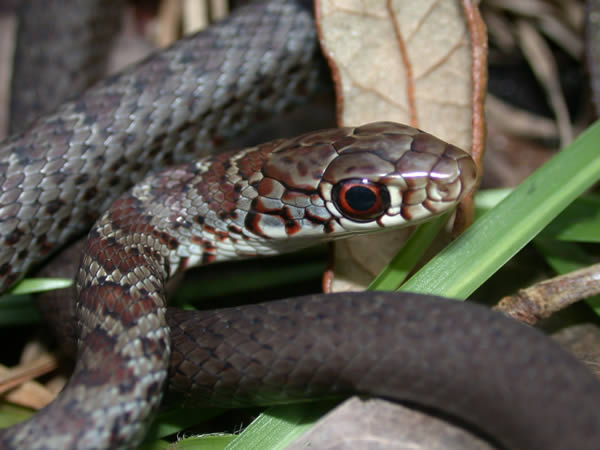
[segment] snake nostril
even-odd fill
[[[429,200],[439,202],[455,202],[460,198],[463,193],[463,183],[460,178],[456,177],[455,179],[449,182],[447,179],[437,179],[433,178],[427,187],[427,196]]]

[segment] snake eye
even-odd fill
[[[332,199],[336,207],[342,214],[355,221],[364,222],[378,218],[386,211],[390,204],[390,197],[386,187],[382,185],[372,182],[366,179],[348,179],[340,182],[335,185],[332,190]]]

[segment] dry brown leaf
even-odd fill
[[[224,18],[228,15],[229,11],[229,5],[227,0],[210,0],[210,5],[211,19],[215,22]],[[193,0],[187,0],[191,2],[195,0]]]
[[[207,2],[203,0],[183,0],[183,5],[180,12],[181,12],[183,25],[183,30],[184,34],[191,33],[206,28],[209,23],[209,6]]]
[[[55,398],[57,392],[52,392],[42,385],[32,380],[37,377],[55,370],[58,365],[56,358],[52,354],[45,353],[31,361],[10,369],[0,365],[0,393],[2,393],[4,399],[20,405],[36,409],[42,408]]]
[[[16,18],[12,15],[0,16],[0,61],[3,64],[0,64],[0,137],[6,136],[8,121],[8,111],[9,93],[12,68],[12,56],[14,52],[14,38],[16,27]]]
[[[471,88],[470,63],[471,55],[467,30],[460,3],[456,1],[438,2],[414,0],[396,1],[392,10],[385,1],[358,2],[339,0],[321,0],[320,4],[321,36],[326,55],[335,62],[339,79],[338,96],[340,120],[342,125],[354,125],[376,120],[391,120],[420,127],[462,148],[471,148]]]
[[[541,29],[550,39],[573,57],[574,59],[579,60],[583,53],[583,42],[579,28],[576,31],[570,28],[563,22],[553,16],[545,16],[540,18],[539,23]]]
[[[179,35],[178,31],[181,17],[181,2],[178,0],[162,0],[159,7],[156,34],[155,38],[156,44],[160,47],[166,47],[175,41]]]
[[[599,379],[600,377],[600,328],[594,323],[580,323],[563,328],[552,334],[552,337],[575,356],[579,360],[583,362]]]
[[[181,31],[185,34],[193,33],[201,30],[207,27],[212,23],[225,18],[229,12],[229,6],[227,0],[161,0],[157,19],[156,34],[155,38],[157,46],[164,47],[171,44],[181,37]]]
[[[472,65],[472,52],[467,21],[460,0],[442,1],[424,1],[420,0],[384,1],[322,0],[316,3],[322,46],[331,66],[336,85],[339,121],[340,125],[356,125],[379,120],[388,120],[411,124],[467,150],[471,148],[473,87],[471,71]],[[335,254],[335,276],[326,275],[325,288],[334,291],[363,289],[404,243],[410,231],[403,231],[353,239],[337,246]]]
[[[530,112],[510,104],[493,95],[488,95],[486,99],[486,113],[490,124],[493,121],[500,131],[510,135],[542,139],[556,139],[558,136],[558,131],[554,121],[545,117]]]
[[[36,410],[39,410],[51,402],[56,397],[55,393],[49,390],[41,384],[34,381],[28,381],[20,385],[9,392],[3,395],[3,400]],[[0,365],[0,375],[4,375],[9,370]]]
[[[519,16],[528,16],[534,18],[544,15],[549,15],[553,14],[557,11],[554,5],[545,0],[530,0],[526,1],[522,0],[485,0],[487,5],[492,6],[495,8],[509,12]]]
[[[573,138],[573,131],[566,102],[561,89],[558,71],[554,58],[550,49],[533,25],[523,20],[517,20],[517,27],[519,38],[521,48],[534,74],[546,92],[547,97],[555,115],[561,139],[561,146],[565,146],[571,142]]]
[[[504,15],[496,12],[496,11],[489,8],[484,8],[481,12],[487,26],[490,38],[503,53],[510,53],[516,46],[516,39],[512,30],[510,20]]]
[[[2,373],[0,377],[0,393],[3,393],[21,384],[26,381],[29,381],[41,375],[46,374],[54,370],[58,367],[58,363],[56,357],[48,353],[46,353],[27,363],[23,363],[16,367]]]
[[[182,0],[181,17],[181,21],[183,25],[183,34],[187,34],[199,31],[207,27],[212,23],[224,19],[229,13],[229,6],[227,0]]]
[[[349,450],[371,448],[375,449],[452,450],[490,450],[494,448],[480,438],[457,426],[399,404],[395,404],[376,399],[362,400],[355,397],[343,403],[328,414],[314,427],[287,447],[288,450],[297,450],[311,448],[344,449]]]
[[[589,12],[586,23],[586,37],[585,41],[586,51],[586,60],[591,80],[591,86],[593,97],[593,102],[597,116],[600,112],[600,0],[587,0],[586,4]]]

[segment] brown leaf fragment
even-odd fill
[[[586,40],[585,40],[587,64],[590,74],[593,99],[596,115],[600,115],[600,0],[587,0],[586,5],[587,9],[586,22]]]
[[[540,18],[539,23],[541,30],[558,45],[559,45],[576,60],[580,59],[583,52],[583,42],[580,36],[580,33],[566,26],[566,24],[554,16],[544,16]]]
[[[157,20],[155,38],[157,46],[164,47],[171,44],[185,34],[196,32],[206,28],[213,22],[224,19],[228,15],[229,11],[228,2],[225,0],[162,0],[160,3]]]
[[[58,365],[56,358],[49,354],[45,354],[28,363],[20,365],[12,369],[8,369],[4,366],[0,366],[0,391],[5,399],[11,402],[36,409],[40,409],[54,399],[55,394],[40,384],[31,380],[56,369]]]
[[[550,119],[537,115],[525,110],[512,105],[492,95],[488,94],[486,101],[486,111],[489,121],[494,123],[498,130],[510,135],[516,136],[531,137],[541,139],[556,139],[558,136],[558,131],[554,122]]]
[[[549,103],[554,113],[561,138],[561,145],[565,146],[572,141],[574,132],[572,128],[568,110],[561,88],[560,84],[558,71],[555,60],[550,49],[544,40],[531,23],[520,19],[517,24],[520,46],[533,72],[546,92]]]
[[[286,448],[290,450],[311,448],[328,449],[372,449],[473,450],[490,450],[494,447],[467,431],[434,417],[398,404],[389,403],[379,399],[363,400],[353,397],[342,404],[321,419],[311,430],[300,437]]]
[[[488,51],[487,28],[480,14],[477,1],[463,0],[462,2],[466,23],[469,31],[471,48],[471,68],[472,94],[471,98],[472,112],[471,118],[472,122],[471,133],[471,153],[477,164],[480,176],[483,175],[483,161],[486,138],[486,128],[484,111],[488,77],[487,72],[487,57]],[[475,189],[457,206],[453,230],[453,235],[456,237],[472,223],[474,218],[474,199]]]
[[[183,24],[183,30],[184,34],[194,32],[206,28],[210,22],[209,19],[209,11],[208,2],[204,0],[182,0],[181,17]]]
[[[338,78],[337,88],[340,125],[353,125],[380,120],[391,120],[419,127],[462,148],[471,148],[471,80],[470,76],[471,58],[467,28],[459,1],[436,2],[415,0],[391,2],[384,1],[360,2],[337,0],[322,0],[317,7],[322,44]]]
[[[552,334],[552,338],[554,339],[577,358],[585,364],[596,376],[600,378],[600,329],[595,323],[582,323],[566,327]]]
[[[471,134],[471,153],[477,164],[481,173],[482,171],[482,161],[485,148],[486,132],[485,115],[484,110],[487,91],[487,84],[488,78],[487,67],[488,63],[487,59],[488,51],[487,28],[482,18],[479,10],[477,1],[467,0],[462,1],[466,23],[469,31],[471,48],[471,104],[472,112],[471,117],[472,121]]]
[[[9,93],[10,83],[13,65],[12,60],[12,56],[14,52],[14,37],[17,25],[17,21],[15,15],[0,15],[0,60],[3,64],[0,64],[0,138],[6,135],[8,127],[8,113]]]
[[[162,0],[159,7],[156,35],[156,44],[160,47],[166,47],[175,41],[178,37],[178,32],[181,15],[181,2],[178,0]]]
[[[229,14],[229,6],[227,0],[181,0],[183,4],[181,12],[182,12],[183,34],[192,33],[203,29],[207,27],[213,22],[224,19]]]

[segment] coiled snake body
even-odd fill
[[[287,300],[270,304],[201,313],[175,312],[167,315],[163,288],[171,274],[193,265],[294,250],[319,241],[416,223],[451,209],[476,182],[476,168],[468,154],[416,129],[392,123],[376,123],[354,128],[321,131],[186,163],[150,175],[117,200],[97,221],[88,237],[77,278],[78,359],[73,375],[60,397],[31,420],[0,432],[0,443],[9,448],[128,447],[137,445],[157,408],[170,369],[169,388],[184,398],[219,403],[227,396],[240,405],[252,400],[251,391],[267,403],[302,395],[359,392],[412,401],[439,408],[473,422],[507,446],[517,448],[593,448],[600,440],[600,423],[595,413],[600,387],[587,371],[539,334],[483,309],[418,295],[354,294]],[[271,47],[256,64],[256,30],[285,30],[293,42],[278,49],[295,60],[277,73],[291,80],[306,80],[311,70],[300,69],[299,60],[307,63],[314,46],[297,53],[298,41],[315,43],[308,16],[292,2],[264,2],[204,34],[189,39],[124,74],[101,84],[2,146],[2,235],[6,250],[1,253],[3,285],[7,286],[52,246],[80,230],[112,200],[112,194],[100,193],[101,188],[117,189],[132,182],[171,146],[183,148],[216,136],[265,107],[246,110],[236,102],[246,97],[256,104],[277,94],[257,94],[252,72],[264,82],[265,64],[273,57]],[[234,30],[248,34],[234,40],[228,51],[221,47]],[[239,78],[226,70],[234,62]],[[217,68],[213,59],[218,56],[226,69]],[[140,155],[143,149],[151,155],[146,163]]]

